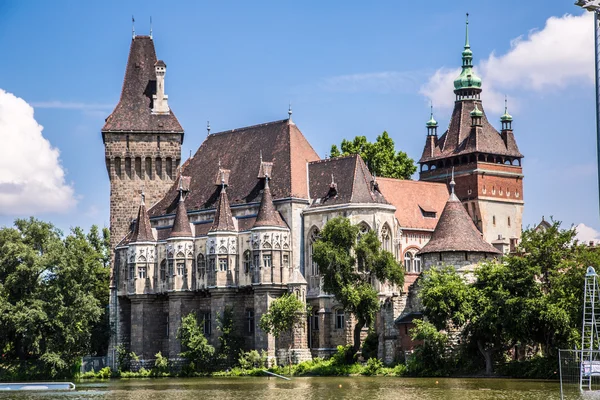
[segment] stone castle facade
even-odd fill
[[[512,118],[505,112],[500,133],[487,121],[480,98],[481,81],[472,70],[472,54],[467,40],[463,54],[463,72],[455,83],[456,103],[448,130],[439,137],[433,115],[428,123],[426,143],[420,162],[420,181],[375,178],[358,155],[321,160],[290,116],[286,119],[208,135],[194,155],[181,164],[181,147],[185,134],[169,105],[165,90],[167,64],[157,58],[152,37],[136,35],[132,40],[120,101],[102,129],[107,169],[111,185],[110,227],[113,249],[110,310],[111,330],[109,357],[114,364],[116,347],[121,345],[149,362],[159,350],[171,359],[178,359],[181,348],[176,336],[183,317],[193,311],[198,317],[210,343],[218,344],[218,320],[228,308],[233,311],[235,330],[244,337],[246,349],[266,350],[271,358],[287,359],[289,348],[295,361],[331,354],[337,346],[352,343],[353,317],[344,311],[330,294],[323,292],[319,267],[312,259],[312,245],[326,222],[337,215],[347,217],[363,231],[376,230],[384,249],[390,251],[407,269],[404,288],[374,282],[383,306],[376,323],[381,358],[390,363],[406,346],[407,325],[419,312],[414,283],[424,268],[445,263],[467,270],[480,260],[508,252],[520,237],[523,200],[521,158],[512,131]],[[277,339],[261,331],[257,323],[273,301],[285,293],[293,293],[309,305],[311,312],[306,322],[290,336]],[[452,178],[450,194],[446,183]]]

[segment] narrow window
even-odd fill
[[[247,333],[250,334],[254,333],[255,327],[255,321],[254,310],[248,310],[246,311],[247,329]]]
[[[118,156],[114,159],[115,167],[115,174],[118,178],[122,178],[121,173],[122,173],[121,160]]]
[[[129,266],[129,279],[131,280],[135,279],[135,268],[133,264]]]
[[[271,268],[272,266],[272,257],[270,254],[267,254],[263,255],[263,266],[266,268]]]
[[[205,312],[203,313],[202,314],[202,321],[203,333],[206,337],[211,335],[211,313],[209,312]]]
[[[139,266],[138,269],[138,277],[141,279],[145,279],[147,276],[147,267],[145,266]]]
[[[180,262],[178,263],[177,264],[177,274],[180,276],[188,275],[186,273],[186,267],[184,262]]]
[[[312,330],[317,331],[319,330],[319,317],[318,312],[316,309],[313,313],[313,319]]]
[[[174,274],[174,269],[173,260],[168,260],[168,276],[173,276]]]
[[[202,280],[205,276],[206,269],[205,258],[203,254],[199,254],[197,258],[197,262],[198,276]]]
[[[255,254],[253,258],[253,262],[254,268],[259,268],[260,266],[260,256],[257,254]]]
[[[508,227],[512,226],[511,225],[511,220],[509,215],[507,222],[508,223]]]
[[[172,160],[169,156],[167,159],[166,157],[166,172],[167,178],[172,179]]]
[[[162,159],[158,157],[155,160],[155,176],[159,178],[162,178]]]
[[[136,157],[135,160],[135,172],[138,179],[142,179],[142,172],[141,159],[140,157]]]
[[[125,168],[126,174],[129,179],[132,179],[132,171],[131,158],[127,157],[125,159]]]
[[[244,254],[244,258],[243,263],[244,273],[248,274],[250,270],[251,260],[251,255],[249,250],[247,250]]]
[[[282,258],[282,263],[283,267],[289,267],[289,256],[288,254],[284,254]]]
[[[167,264],[166,260],[163,260],[160,265],[160,279],[164,281],[165,279],[166,281],[166,272],[167,274],[166,268],[166,264]]]
[[[161,141],[161,139],[159,135],[157,135],[157,148],[160,149]]]
[[[130,148],[130,139],[129,135],[126,135],[126,150],[129,150]]]
[[[152,161],[150,157],[147,157],[145,160],[145,168],[146,178],[148,179],[152,179]]]
[[[494,228],[496,225],[496,218],[497,217],[493,216],[493,220],[492,220]]]
[[[214,256],[213,256],[209,258],[209,270],[212,271],[216,271],[216,261]]]
[[[336,329],[344,329],[345,325],[345,315],[343,310],[339,309],[337,309],[335,315],[336,316],[335,325]]]

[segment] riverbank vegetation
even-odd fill
[[[66,236],[51,224],[31,218],[15,220],[14,227],[0,228],[0,380],[31,379],[53,379],[72,376],[84,355],[106,354],[109,332],[107,307],[109,298],[109,236],[107,228],[101,231],[94,225],[87,234],[81,228],[75,228]]]

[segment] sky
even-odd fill
[[[536,225],[543,216],[564,222],[563,227],[578,225],[582,240],[600,239],[595,130],[593,22],[591,16],[573,5],[574,0],[431,1],[328,1],[108,1],[97,2],[2,0],[0,4],[0,202],[0,225],[11,225],[15,219],[31,216],[50,221],[66,232],[73,226],[108,226],[110,193],[100,129],[119,99],[132,32],[132,14],[137,34],[149,34],[151,16],[157,55],[168,64],[165,85],[170,105],[186,132],[182,153],[184,160],[205,138],[207,120],[215,132],[286,118],[288,103],[292,104],[294,121],[321,156],[325,157],[333,143],[362,134],[372,141],[385,129],[394,140],[397,148],[418,161],[424,146],[430,101],[442,132],[447,128],[453,102],[452,81],[459,73],[465,30],[465,13],[469,13],[470,42],[476,71],[483,79],[482,101],[489,119],[498,127],[506,95],[516,138],[524,159],[524,227]]]

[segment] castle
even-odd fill
[[[181,164],[181,148],[185,132],[170,108],[165,88],[167,65],[156,57],[153,37],[133,35],[120,100],[102,129],[107,169],[110,181],[110,232],[113,251],[110,307],[111,335],[109,359],[115,361],[115,349],[120,345],[137,354],[143,362],[152,360],[157,351],[175,360],[182,350],[176,336],[183,316],[195,311],[210,343],[218,344],[217,318],[228,308],[233,310],[235,330],[245,338],[245,348],[266,350],[270,357],[285,358],[290,347],[295,361],[330,354],[338,345],[352,342],[353,316],[345,312],[331,295],[323,291],[318,265],[312,259],[312,244],[328,219],[345,215],[363,231],[376,230],[383,247],[405,265],[405,286],[395,287],[374,281],[382,306],[376,325],[380,357],[390,362],[406,344],[407,328],[419,307],[413,284],[421,272],[433,265],[448,264],[467,270],[483,259],[511,251],[520,237],[523,206],[522,159],[514,138],[511,117],[507,112],[502,116],[500,133],[487,120],[481,99],[482,81],[473,71],[468,31],[462,57],[462,72],[453,84],[456,101],[448,129],[439,137],[433,114],[426,124],[427,134],[420,165],[420,181],[411,181],[374,177],[359,155],[321,159],[289,115],[287,119],[209,134],[194,155]],[[313,310],[305,323],[290,336],[278,339],[259,330],[258,322],[273,300],[288,292],[295,294]]]

